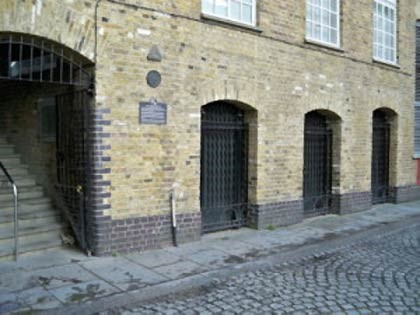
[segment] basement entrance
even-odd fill
[[[373,204],[378,204],[388,202],[389,190],[389,177],[390,155],[390,140],[391,130],[389,120],[386,113],[380,110],[376,110],[373,114],[373,123],[372,146],[372,166],[371,179],[372,201]]]
[[[329,127],[326,116],[318,112],[314,111],[305,115],[304,140],[304,181],[303,188],[304,210],[305,217],[311,216],[322,215],[328,213],[331,207],[332,195],[332,131]]]
[[[202,228],[204,233],[243,226],[246,222],[246,215],[248,196],[247,174],[248,164],[248,137],[247,126],[244,120],[244,111],[227,102],[215,102],[202,107],[201,140],[201,194]]]
[[[22,252],[48,248],[49,241],[53,239],[59,241],[63,228],[60,216],[65,218],[65,225],[69,225],[78,243],[83,250],[88,248],[85,236],[85,203],[88,186],[86,181],[89,171],[87,144],[88,114],[91,101],[89,90],[91,88],[93,64],[78,53],[60,44],[39,37],[26,34],[0,34],[0,153],[0,160],[17,184],[20,192],[19,205],[19,240]],[[9,202],[10,190],[7,186],[0,194],[0,207],[5,207]],[[1,181],[6,183],[3,173],[0,173]],[[36,244],[30,240],[39,239]],[[53,229],[58,223],[61,227]]]

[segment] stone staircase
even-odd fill
[[[19,254],[21,255],[37,251],[58,247],[62,244],[60,235],[63,231],[63,226],[59,211],[53,207],[51,199],[45,195],[42,187],[36,184],[34,177],[31,175],[27,165],[22,163],[19,155],[15,153],[15,148],[13,144],[8,143],[5,137],[0,137],[0,160],[8,171],[18,187],[19,195]],[[9,259],[13,258],[14,248],[14,214],[13,189],[0,169],[0,260]]]

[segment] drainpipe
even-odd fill
[[[96,71],[97,58],[98,40],[98,13],[99,5],[102,0],[97,0],[95,5],[94,16],[94,63],[95,69]]]
[[[171,208],[172,226],[172,230],[173,244],[176,248],[178,246],[177,241],[177,231],[176,212],[176,191],[174,187],[173,190],[171,192]]]

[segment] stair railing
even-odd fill
[[[18,258],[19,246],[19,242],[18,237],[19,233],[18,210],[18,188],[14,181],[3,164],[0,161],[0,167],[6,177],[11,185],[13,189],[14,201],[14,257],[16,262]]]

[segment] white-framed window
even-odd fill
[[[39,99],[37,104],[38,110],[39,138],[41,142],[55,142],[56,136],[56,98],[53,96],[47,97]]]
[[[397,39],[396,41],[397,33],[397,15],[396,0],[374,0],[374,21],[373,58],[376,60],[396,64],[397,62]]]
[[[306,0],[306,40],[315,41],[320,43],[338,47],[340,46],[340,0]]]
[[[236,22],[254,26],[256,25],[256,0],[202,0],[202,12],[205,14],[216,17],[229,20]]]

